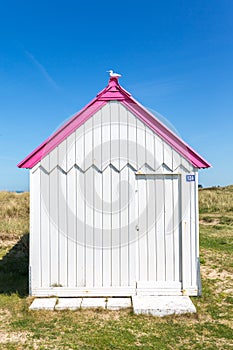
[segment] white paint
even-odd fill
[[[104,287],[96,287],[92,288],[78,287],[74,288],[68,287],[56,287],[42,288],[38,288],[32,289],[32,295],[34,296],[43,297],[47,296],[68,297],[90,297],[113,296],[120,296],[118,297],[127,296],[131,296],[136,294],[136,285],[133,287],[126,287],[122,286],[106,288]]]
[[[33,295],[83,296],[88,295],[108,296],[115,295],[122,296],[136,294],[136,283],[141,281],[164,282],[168,283],[166,287],[141,288],[138,293],[197,294],[197,259],[199,255],[198,238],[197,183],[186,182],[185,175],[191,172],[197,174],[196,169],[118,102],[114,101],[108,103],[31,170],[30,268],[31,272],[30,290]],[[170,288],[168,284],[179,282],[179,288]]]
[[[151,280],[149,281],[138,281],[137,283],[137,287],[136,291],[137,295],[157,296],[160,295],[182,295],[181,290],[181,283],[177,281],[155,281]]]

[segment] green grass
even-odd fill
[[[231,349],[233,345],[233,282],[232,278],[233,270],[233,227],[232,223],[233,211],[228,209],[233,208],[232,186],[221,189],[200,190],[200,241],[201,267],[203,294],[201,298],[191,298],[198,309],[196,315],[171,316],[163,318],[159,318],[147,316],[134,316],[130,310],[118,311],[94,310],[64,311],[40,311],[34,312],[27,309],[33,299],[27,296],[28,280],[28,194],[17,195],[10,193],[0,193],[0,219],[1,223],[0,246],[0,293],[0,349],[125,349]]]

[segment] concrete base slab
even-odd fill
[[[106,298],[93,298],[89,297],[91,298],[84,298],[82,299],[81,308],[106,308]]]
[[[32,303],[29,308],[31,310],[54,310],[56,303],[57,299],[55,298],[36,298]]]
[[[55,310],[64,310],[68,309],[71,310],[75,310],[80,309],[82,300],[82,298],[60,298],[58,299],[58,303],[55,307]]]
[[[104,298],[59,298],[57,303],[57,298],[36,298],[28,309],[33,310],[63,310],[67,309],[72,310],[76,310],[82,308],[106,308],[110,310],[118,310],[131,307],[133,303],[133,310],[135,314],[144,314],[163,317],[167,315],[189,313],[195,313],[196,309],[190,298],[187,296],[133,296],[131,305],[131,298],[127,297],[108,298],[107,300]]]
[[[195,313],[196,309],[190,298],[187,296],[133,296],[132,298],[133,306],[133,310],[135,314],[146,314],[150,315],[163,317],[164,316],[175,314],[191,313]]]
[[[123,298],[125,297],[120,298],[116,297],[117,298],[108,298],[107,301],[107,309],[112,310],[119,310],[125,308],[130,308],[132,306],[131,299],[132,298]]]

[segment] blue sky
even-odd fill
[[[10,1],[0,3],[0,118],[1,122],[0,139],[0,189],[13,190],[27,190],[29,186],[28,170],[17,169],[16,165],[20,161],[46,138],[65,120],[79,110],[107,85],[108,78],[106,70],[112,69],[123,74],[120,84],[145,106],[159,112],[177,129],[181,137],[212,164],[213,168],[200,171],[200,182],[205,186],[233,184],[233,2],[229,0],[188,0],[102,1],[14,1]]]

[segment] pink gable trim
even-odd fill
[[[79,127],[95,113],[107,103],[104,101],[97,101],[96,99],[88,105],[82,110],[73,117],[53,134],[23,160],[18,164],[18,168],[32,168],[43,158],[50,152],[66,138]]]
[[[22,161],[17,166],[21,168],[32,168],[44,157],[80,126],[109,101],[114,100],[118,100],[128,109],[157,134],[197,168],[205,168],[210,167],[210,164],[199,155],[189,146],[156,118],[139,103],[131,97],[131,95],[119,85],[117,78],[110,78],[108,86],[97,95],[98,96],[66,123],[38,147]]]
[[[108,86],[102,91],[97,95],[97,99],[100,100],[108,101],[111,100],[124,100],[128,98],[130,98],[131,95],[119,85],[118,80],[117,78],[113,77],[111,78],[110,78]]]
[[[197,168],[207,168],[211,166],[208,162],[197,153],[187,144],[174,133],[163,124],[152,114],[147,110],[137,101],[132,98],[127,101],[123,101],[122,104],[134,114],[143,122],[150,128],[165,141],[173,148]]]

